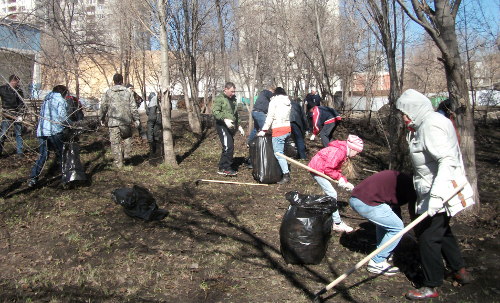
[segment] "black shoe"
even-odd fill
[[[237,174],[237,172],[231,169],[227,170],[222,171],[224,172],[224,175],[229,176],[236,176]]]
[[[279,184],[284,184],[289,183],[291,179],[290,180],[290,175],[291,174],[287,173],[285,174],[284,174],[281,180],[276,183]]]
[[[156,147],[155,143],[151,142],[149,144],[149,155],[150,157],[155,155],[156,151]]]
[[[29,188],[30,186],[30,188],[35,186],[37,184],[37,180],[33,178],[29,178],[31,179],[28,179],[27,184]]]

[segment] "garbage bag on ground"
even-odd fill
[[[280,229],[280,248],[282,256],[287,264],[320,264],[326,253],[329,240],[331,236],[331,228],[333,222],[331,216],[333,212],[337,210],[337,202],[335,198],[328,196],[320,196],[304,195],[295,191],[286,193],[285,197],[291,203],[283,218]]]
[[[276,183],[282,179],[282,172],[273,150],[272,141],[272,137],[268,135],[262,137],[258,136],[255,137],[250,144],[250,155],[253,167],[252,175],[257,182],[269,184]]]
[[[167,216],[168,212],[162,209],[159,209],[153,196],[148,190],[140,186],[134,185],[133,188],[120,188],[113,191],[112,195],[114,202],[123,206],[124,211],[128,216],[142,219],[147,221],[160,220]]]
[[[87,176],[85,173],[85,171],[80,159],[80,145],[76,142],[67,142],[63,144],[62,167],[62,182],[66,184],[70,182],[77,181],[87,181]]]
[[[296,144],[294,138],[291,136],[290,136],[285,140],[284,153],[285,155],[291,158],[298,158],[298,152]]]

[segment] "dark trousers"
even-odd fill
[[[333,138],[333,133],[336,128],[337,124],[338,123],[331,123],[329,124],[324,124],[324,125],[319,134],[321,140],[324,147],[328,146],[328,144]]]
[[[59,165],[62,165],[62,154],[64,142],[63,141],[63,137],[62,133],[61,133],[50,136],[38,137],[39,143],[39,153],[40,153],[39,157],[31,171],[30,178],[35,179],[35,180],[39,177],[47,159],[49,155],[49,151],[52,150],[56,153],[56,160]]]
[[[312,132],[313,130],[313,124],[312,120],[313,116],[311,112],[308,109],[306,113],[307,130],[307,131]]]
[[[297,148],[299,159],[307,159],[306,155],[304,137],[302,131],[298,125],[292,121],[291,125],[292,131],[295,141]]]
[[[222,151],[219,163],[219,170],[227,170],[232,169],[234,149],[234,133],[227,127],[223,121],[216,121],[216,128],[222,147]]]
[[[444,273],[444,266],[442,258],[444,258],[449,268],[454,271],[458,270],[465,266],[459,247],[449,225],[450,217],[443,213],[439,213],[432,217],[428,217],[419,224],[416,230],[418,238],[421,262],[424,273],[424,286],[431,287],[438,287],[443,283]]]

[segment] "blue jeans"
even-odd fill
[[[22,136],[22,123],[14,122],[14,120],[8,119],[4,119],[1,123],[0,142],[0,154],[3,150],[3,148],[7,133],[8,129],[13,124],[16,141],[16,150],[17,154],[22,154],[23,152],[23,140],[21,134]]]
[[[250,143],[254,138],[257,132],[261,130],[264,125],[267,116],[265,113],[257,111],[252,111],[252,116],[254,123],[254,127],[251,132],[248,138],[248,141],[246,142]]]
[[[54,150],[56,154],[58,163],[62,164],[62,160],[63,142],[62,137],[63,137],[62,133],[50,136],[38,137],[39,143],[39,151],[40,155],[31,171],[30,178],[36,180],[39,176],[49,155],[49,149]]]
[[[337,192],[328,180],[320,176],[316,175],[313,174],[313,177],[315,180],[320,186],[327,195],[336,199],[337,201]],[[338,210],[336,210],[332,215],[333,222],[339,225],[342,221]]]
[[[278,137],[272,137],[272,143],[274,152],[278,152],[279,153],[284,154],[284,152],[285,140],[290,136],[290,132],[286,134]],[[275,155],[277,159],[283,174],[285,174],[289,173],[288,164],[285,158],[279,157]]]
[[[299,157],[299,159],[305,159],[307,158],[305,150],[305,145],[304,138],[302,132],[300,128],[297,124],[292,122],[291,125],[293,134],[295,139],[295,143],[297,144],[297,149]]]
[[[404,225],[401,219],[394,213],[389,205],[383,204],[372,206],[366,204],[362,201],[355,197],[351,197],[349,201],[352,208],[363,217],[376,224],[376,236],[377,248],[382,245],[404,228]],[[374,262],[378,263],[386,260],[399,243],[400,238],[394,242],[372,258]]]

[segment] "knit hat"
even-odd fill
[[[348,137],[347,141],[347,145],[349,148],[358,152],[361,152],[363,149],[363,141],[362,139],[355,135],[350,134]]]

